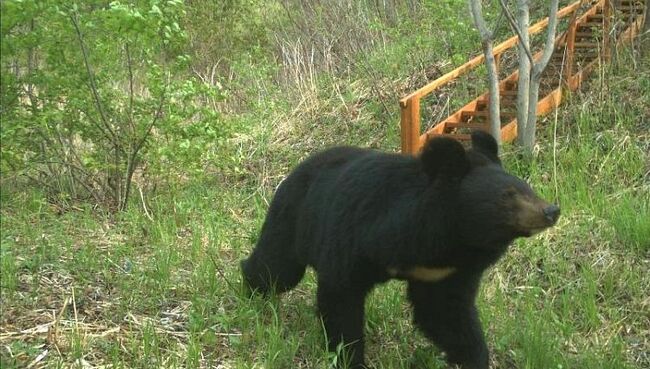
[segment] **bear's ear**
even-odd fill
[[[457,140],[446,137],[437,137],[428,141],[423,148],[421,152],[420,157],[424,170],[430,179],[434,179],[442,175],[454,178],[461,178],[470,170],[470,164],[463,146]]]
[[[472,132],[471,137],[472,144],[472,148],[476,151],[480,152],[493,162],[500,164],[500,160],[498,156],[498,145],[496,141],[491,134],[480,130]]]

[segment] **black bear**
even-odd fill
[[[488,133],[476,132],[472,134],[472,148],[467,150],[458,142],[449,138],[434,138],[427,143],[418,157],[347,147],[334,148],[315,154],[300,164],[279,186],[267,214],[259,240],[250,257],[242,262],[243,281],[249,289],[263,294],[284,292],[294,287],[303,277],[307,265],[317,271],[317,306],[326,330],[329,350],[335,351],[341,342],[345,345],[351,368],[364,368],[364,299],[376,284],[395,278],[407,281],[409,298],[414,310],[414,322],[430,340],[446,353],[448,362],[464,369],[488,369],[488,352],[475,305],[475,300],[483,271],[497,260],[515,238],[530,236],[555,224],[560,214],[559,207],[541,200],[525,182],[505,172],[501,165],[495,140]]]

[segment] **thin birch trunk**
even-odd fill
[[[549,62],[553,53],[555,46],[555,38],[557,22],[557,13],[559,0],[552,0],[551,3],[548,28],[542,56],[538,62],[533,65],[531,76],[528,111],[528,118],[524,132],[518,132],[519,135],[523,134],[523,146],[528,152],[532,152],[534,146],[535,140],[537,113],[537,103],[542,74]]]
[[[526,131],[526,126],[528,121],[529,99],[529,91],[531,72],[531,62],[529,58],[530,43],[528,30],[530,21],[528,0],[517,0],[517,27],[519,31],[518,62],[519,60],[518,79],[517,106],[517,130],[519,134],[517,138],[519,145],[523,145],[524,141],[522,133]]]
[[[493,52],[493,34],[488,28],[482,14],[481,0],[468,0],[471,14],[475,25],[479,31],[482,42],[489,82],[489,110],[490,132],[500,146],[501,140],[500,99],[499,92],[499,81],[495,58]]]

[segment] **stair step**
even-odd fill
[[[575,50],[575,55],[582,55],[580,56],[589,55],[598,55],[599,53],[599,49],[597,48],[581,48]]]
[[[600,13],[601,14],[595,14],[587,17],[588,21],[596,20],[600,20],[604,19],[604,14]]]
[[[466,122],[469,118],[474,117],[488,117],[490,112],[486,111],[462,111],[461,114],[461,121]]]
[[[590,31],[588,32],[576,32],[575,36],[577,37],[575,38],[592,38],[596,36],[599,36],[599,33]]]
[[[516,100],[517,95],[517,91],[515,90],[507,90],[507,94],[502,93],[505,91],[500,91],[500,96],[501,108],[503,109],[504,105],[510,104],[511,103]],[[477,100],[477,109],[475,110],[486,110],[488,106],[489,100],[485,99],[479,99],[481,100]]]
[[[595,48],[599,46],[599,43],[591,42],[575,42],[574,46],[577,48]]]
[[[601,56],[598,54],[585,54],[583,55],[577,55],[574,59],[574,61],[579,61],[583,62],[586,60],[593,60],[598,58]]]
[[[620,11],[625,14],[630,15],[634,14],[636,15],[642,15],[645,9],[644,7],[617,7],[616,9]]]
[[[585,28],[598,27],[602,27],[602,22],[592,22],[588,21],[578,25],[578,28]]]
[[[446,129],[461,129],[482,130],[487,130],[488,126],[487,122],[485,123],[461,123],[463,122],[457,123],[448,122],[444,125]]]
[[[489,99],[479,99],[481,100],[477,100],[476,110],[480,111],[488,109]],[[503,95],[502,91],[501,90],[500,97],[501,106],[503,109],[503,102],[507,103],[511,101],[514,96],[516,99],[516,90],[515,93],[511,94]]]
[[[489,111],[485,110],[481,111],[465,111],[461,112],[461,120],[464,121],[467,119],[471,117],[475,117],[488,118],[489,116]],[[500,115],[502,118],[507,117],[514,117],[517,115],[512,112],[504,111],[506,112],[502,111]]]

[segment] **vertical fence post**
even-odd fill
[[[401,152],[404,154],[410,154],[410,143],[409,141],[410,137],[411,121],[409,101],[408,99],[406,100],[400,100],[400,110],[401,146]]]
[[[604,0],[603,3],[603,51],[603,61],[608,63],[611,59],[611,47],[610,32],[612,12],[612,5],[610,0]]]
[[[575,48],[575,42],[577,26],[577,21],[578,17],[574,16],[570,20],[569,29],[567,35],[567,40],[565,64],[564,70],[566,75],[564,76],[566,83],[570,90],[574,90],[573,75],[574,58]]]
[[[420,97],[414,96],[400,102],[401,116],[401,151],[405,154],[415,154],[419,149],[420,123]]]

